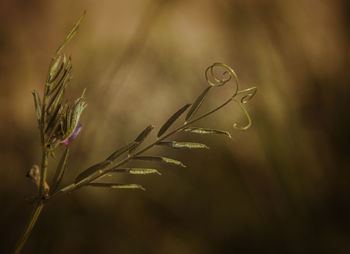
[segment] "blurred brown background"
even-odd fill
[[[253,127],[245,132],[233,130],[232,123],[246,121],[240,109],[233,104],[200,123],[199,126],[230,130],[234,140],[216,136],[180,135],[173,139],[203,142],[210,146],[210,151],[171,151],[167,149],[155,149],[148,154],[172,156],[188,165],[186,169],[163,165],[158,166],[163,176],[117,176],[113,180],[124,183],[139,183],[147,188],[147,192],[122,190],[86,189],[59,199],[47,205],[22,253],[244,253],[350,253],[350,223],[349,110],[349,2],[345,0],[272,1],[220,0],[187,1],[181,0],[87,1],[45,1],[1,0],[0,5],[0,145],[1,253],[8,253],[15,243],[32,209],[30,201],[35,192],[33,184],[23,176],[29,168],[40,160],[40,147],[31,94],[32,89],[42,90],[50,57],[85,8],[87,15],[76,37],[66,50],[73,57],[74,79],[69,88],[69,97],[76,98],[86,86],[89,105],[82,118],[84,129],[72,146],[71,164],[63,182],[68,183],[82,170],[131,140],[149,123],[159,127],[179,107],[194,100],[206,85],[204,74],[205,68],[215,62],[223,62],[233,67],[239,75],[242,87],[257,86],[260,91],[247,107],[253,119]],[[227,86],[212,93],[201,110],[212,108],[226,99],[233,89]]]

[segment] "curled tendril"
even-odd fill
[[[247,118],[248,122],[245,126],[240,126],[236,123],[234,123],[233,128],[240,130],[246,130],[252,125],[252,121],[247,111],[243,105],[247,103],[253,98],[257,91],[257,87],[246,88],[248,89],[239,90],[239,81],[237,75],[232,68],[225,64],[221,63],[215,63],[208,67],[205,72],[205,77],[208,83],[212,87],[219,87],[224,85],[232,79],[233,76],[235,83],[235,89],[233,94],[231,100],[235,101],[240,107]],[[223,73],[220,79],[215,73],[213,68],[220,67],[226,70]],[[236,99],[236,96],[244,93],[248,93],[243,96],[240,100]]]
[[[242,97],[240,101],[241,101],[242,104],[246,104],[247,103],[253,98],[257,91],[257,88],[255,87],[251,87],[243,90],[240,90],[237,92],[237,96],[239,94],[248,92],[248,94]]]
[[[252,122],[251,118],[249,114],[243,105],[244,104],[240,101],[236,99],[233,99],[233,101],[237,102],[237,103],[240,107],[245,115],[246,115],[248,122],[245,126],[238,126],[238,124],[236,123],[233,124],[233,128],[234,128],[238,130],[245,130],[249,129],[252,123]]]
[[[247,103],[253,98],[257,91],[257,89],[256,87],[252,87],[243,90],[239,90],[236,95],[248,92],[248,93],[239,100],[238,100],[234,97],[236,96],[232,97],[232,100],[236,102],[239,105],[243,112],[246,116],[248,121],[247,125],[243,126],[244,127],[239,127],[237,123],[234,123],[233,127],[236,129],[241,130],[246,130],[251,127],[252,121],[248,112],[243,105]]]
[[[221,63],[214,63],[214,64],[208,67],[205,72],[205,77],[209,85],[213,87],[219,87],[224,85],[228,82],[234,77],[235,81],[235,92],[233,96],[237,94],[239,86],[239,81],[237,75],[232,68],[225,64]],[[225,69],[223,73],[221,78],[217,77],[217,76],[214,72],[214,67],[221,67]]]

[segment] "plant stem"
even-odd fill
[[[186,122],[182,125],[162,137],[158,139],[154,142],[135,153],[122,160],[118,163],[112,166],[115,167],[113,168],[121,166],[126,163],[128,162],[137,156],[145,152],[153,147],[158,143],[171,136],[177,132],[180,131],[190,125],[212,114],[225,106],[232,101],[234,97],[232,97],[216,108],[188,122]],[[92,177],[87,181],[81,184],[74,184],[74,183],[61,189],[54,193],[46,199],[46,202],[50,201],[55,198],[64,194],[70,193],[79,189],[83,187],[105,174],[109,172],[108,168],[107,170],[103,170],[97,175]],[[68,191],[61,191],[67,187],[71,186],[70,190]]]
[[[44,198],[45,194],[45,187],[46,179],[48,164],[48,152],[45,147],[43,147],[42,156],[41,173],[39,189],[39,194],[38,198],[40,199]]]
[[[42,200],[39,200],[36,205],[31,216],[29,221],[26,227],[22,236],[17,244],[17,245],[13,253],[15,254],[19,254],[31,233],[33,228],[36,223],[39,216],[44,206],[44,204]]]
[[[38,194],[37,199],[38,200],[35,206],[32,214],[22,236],[17,244],[15,249],[14,254],[19,254],[30,235],[32,231],[32,230],[36,223],[44,206],[44,199],[46,194],[45,191],[45,187],[46,179],[48,164],[48,152],[45,146],[44,134],[41,130],[42,150],[42,155],[40,175],[40,181],[39,190]],[[42,130],[43,130],[43,123],[42,121],[41,129]],[[45,103],[44,102],[43,107],[44,108],[45,107]]]

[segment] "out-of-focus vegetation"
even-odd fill
[[[72,146],[70,167],[64,181],[70,180],[85,168],[134,138],[138,132],[150,123],[160,127],[170,114],[186,103],[192,102],[206,84],[203,73],[206,67],[215,62],[224,62],[233,67],[240,77],[242,87],[257,86],[260,91],[248,106],[254,125],[246,133],[231,129],[233,122],[244,118],[239,108],[231,106],[202,122],[201,126],[230,129],[233,140],[222,137],[199,137],[192,140],[204,142],[212,148],[208,151],[177,152],[175,156],[188,163],[185,169],[163,166],[163,176],[119,177],[115,180],[125,183],[139,183],[147,188],[147,192],[124,190],[106,190],[86,189],[50,203],[44,211],[23,253],[279,253],[348,253],[350,249],[350,175],[348,144],[349,139],[348,86],[349,4],[346,0],[292,1],[246,1],[242,0],[170,1],[4,1],[0,2],[0,145],[1,253],[7,253],[14,244],[30,213],[34,187],[24,176],[27,170],[40,160],[40,147],[31,94],[32,89],[42,90],[50,58],[84,8],[88,14],[77,36],[67,49],[72,54],[74,79],[70,87],[74,99],[85,86],[89,105],[82,118],[83,130]],[[212,94],[204,106],[212,109],[231,91],[228,87]],[[159,148],[158,152],[166,156],[170,150]],[[181,133],[177,140],[191,137]]]

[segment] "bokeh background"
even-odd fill
[[[142,164],[160,169],[163,176],[113,176],[110,181],[141,184],[147,188],[146,192],[131,190],[83,189],[47,205],[22,253],[183,253],[350,253],[350,219],[349,114],[349,0],[302,0],[201,0],[195,1],[173,0],[94,1],[90,0],[66,1],[17,1],[1,0],[0,5],[0,176],[1,228],[0,253],[10,253],[31,212],[35,188],[25,176],[26,171],[40,160],[40,146],[31,93],[33,89],[42,90],[50,58],[71,27],[85,9],[87,15],[77,35],[66,50],[73,58],[74,78],[69,88],[68,98],[78,98],[83,88],[87,88],[88,107],[82,118],[84,130],[73,144],[69,167],[63,183],[68,184],[79,172],[132,140],[149,123],[159,128],[166,119],[181,106],[194,100],[205,87],[204,69],[215,62],[223,62],[233,67],[240,77],[242,88],[257,86],[259,91],[248,106],[253,122],[252,128],[244,132],[231,129],[234,122],[244,123],[245,119],[239,108],[233,104],[201,122],[199,126],[230,130],[233,140],[218,136],[177,135],[175,140],[204,142],[211,147],[209,151],[172,151],[168,149],[153,149],[149,155],[165,155],[182,161],[189,167],[181,168],[166,165]],[[205,111],[224,101],[233,89],[228,86],[212,93],[201,110]]]

